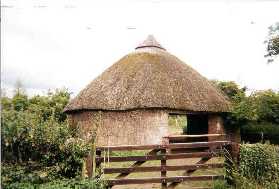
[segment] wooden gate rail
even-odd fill
[[[204,139],[202,138],[206,139],[210,137],[211,138],[215,137],[216,138],[226,136],[226,134],[202,134],[198,135],[171,135],[163,137],[163,138],[167,138],[167,139],[175,141],[176,140],[180,140],[190,138],[197,138]]]
[[[136,167],[118,168],[103,168],[104,174],[121,173],[125,173],[144,172],[158,172],[163,170],[170,171],[189,170],[205,169],[218,168],[223,168],[225,164],[221,163],[215,163],[211,164],[198,164],[188,165],[170,166],[154,166]]]
[[[197,135],[171,135],[163,137],[163,139],[167,140],[170,143],[189,142],[197,141],[202,141],[207,140],[205,141],[212,140],[222,140],[224,139],[226,135],[224,134],[201,134]]]
[[[213,141],[209,142],[202,142],[184,143],[165,144],[163,145],[133,145],[107,146],[97,147],[96,150],[99,151],[122,151],[141,150],[146,150],[159,149],[157,150],[163,149],[167,149],[186,148],[193,148],[208,147],[224,145],[229,145],[232,143],[229,141]]]
[[[112,179],[108,180],[108,184],[111,185],[120,185],[133,184],[137,184],[154,183],[160,183],[164,182],[166,183],[170,182],[174,182],[193,181],[200,181],[211,180],[220,179],[224,179],[224,176],[214,175],[203,175],[201,176],[184,176],[166,177],[162,177],[144,178],[136,178],[118,179]]]
[[[200,152],[188,153],[170,154],[162,154],[154,155],[136,156],[131,156],[121,157],[117,156],[105,157],[96,157],[96,161],[99,162],[109,162],[107,161],[114,162],[118,162],[135,161],[162,160],[169,159],[167,160],[174,159],[195,158],[208,157],[215,157],[220,155],[222,153],[219,151],[215,151],[213,152]]]
[[[171,135],[163,137],[164,138],[178,139],[189,138],[202,138],[215,137],[226,136],[226,134],[200,134],[196,135]]]

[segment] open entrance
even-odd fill
[[[187,129],[187,117],[186,115],[176,114],[169,114],[168,122],[169,130],[170,135],[182,135]]]
[[[187,115],[187,121],[188,125],[187,126],[187,130],[185,134],[193,135],[208,134],[208,116],[206,115],[190,114],[191,115]]]
[[[189,115],[187,115],[187,122],[188,124],[186,132],[183,134],[192,135],[201,135],[208,134],[208,116],[204,114],[205,115],[191,114]],[[190,138],[191,142],[202,141],[206,141],[208,140],[206,136],[205,138]]]
[[[169,134],[172,135],[182,135],[180,134],[189,135],[199,135],[208,134],[208,115],[204,114],[169,114],[168,124],[169,126]],[[206,138],[205,138],[206,140],[208,139]]]
[[[193,135],[208,134],[208,115],[204,114],[205,115],[195,114],[173,114],[169,114],[168,123],[170,129],[170,133],[173,134],[184,134]]]

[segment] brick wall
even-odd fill
[[[222,117],[218,115],[208,115],[208,134],[225,134],[225,131]],[[209,141],[216,140],[224,140],[224,137],[209,137],[208,139]]]
[[[231,128],[227,126],[228,127],[224,127],[223,121],[221,116],[217,115],[209,115],[208,118],[208,133],[211,134],[224,134],[227,136],[218,138],[219,140],[223,140],[226,139],[226,140],[235,142],[240,143],[241,141],[240,129],[239,127]],[[209,137],[209,140],[214,140],[214,137]]]
[[[134,110],[132,111],[108,111],[104,112],[88,111],[81,112],[73,114],[69,116],[70,124],[75,126],[79,128],[80,137],[89,140],[95,130],[97,134],[97,145],[132,145],[157,144],[161,143],[162,137],[168,135],[168,112],[161,110]]]

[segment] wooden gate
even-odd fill
[[[231,152],[231,150],[235,144],[229,141],[221,140],[201,142],[181,142],[192,138],[217,137],[222,136],[218,134],[213,134],[209,135],[180,135],[164,137],[163,144],[159,145],[136,145],[114,146],[104,146],[96,148],[96,168],[100,167],[103,162],[122,162],[133,161],[134,163],[130,167],[102,168],[104,174],[108,174],[119,173],[115,178],[106,180],[110,187],[116,185],[138,184],[153,183],[161,183],[161,188],[174,188],[183,181],[201,181],[208,180],[223,179],[225,175],[207,175],[191,176],[195,171],[201,169],[209,169],[222,168],[225,163],[210,163],[206,164],[207,161],[214,157],[220,156],[225,148]],[[200,158],[200,160],[195,164],[168,165],[166,161],[176,159],[184,159],[186,158]],[[104,151],[109,153],[117,151],[137,151],[139,150],[144,150],[148,152],[143,155],[130,155],[116,156],[104,155]],[[136,172],[160,172],[161,177],[131,178],[127,178],[128,175]],[[142,166],[146,161],[160,160],[160,166]],[[180,171],[182,170],[186,172],[181,176],[167,176],[167,172],[172,171]]]

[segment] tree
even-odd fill
[[[267,54],[265,56],[267,59],[268,57],[268,63],[269,63],[273,62],[276,57],[278,56],[279,52],[279,22],[278,22],[273,25],[272,25],[268,28],[269,30],[268,37],[266,41],[264,42],[268,45],[266,46]]]
[[[24,94],[24,96],[26,92],[25,91],[22,81],[19,79],[18,78],[14,85],[14,95]]]
[[[238,128],[242,125],[246,123],[247,119],[247,114],[249,115],[251,111],[248,108],[252,107],[250,106],[246,107],[243,102],[246,104],[247,98],[245,94],[247,88],[243,87],[241,88],[238,84],[233,81],[222,81],[215,80],[211,81],[216,87],[220,89],[220,91],[227,95],[231,103],[232,107],[231,112],[223,115],[224,122],[226,126]]]
[[[223,93],[229,97],[232,102],[239,102],[244,96],[245,98],[245,92],[247,88],[245,87],[242,88],[237,84],[233,81],[222,81],[212,80],[211,82],[220,89]]]
[[[14,95],[11,100],[12,102],[12,103],[14,110],[19,111],[26,110],[29,104],[28,100],[28,96],[26,95],[25,90],[21,81],[21,80],[18,79],[15,83],[14,90]]]
[[[264,91],[260,91],[256,92],[250,96],[255,105],[256,109],[255,113],[257,114],[258,120],[259,121],[264,121],[276,124],[279,124],[279,93],[277,93],[271,90],[266,90]]]

